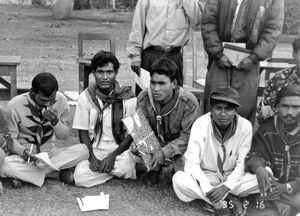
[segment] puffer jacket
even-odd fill
[[[272,52],[276,45],[277,39],[281,33],[283,25],[284,15],[284,0],[253,0],[249,1],[250,5],[246,18],[247,37],[234,42],[246,43],[246,47],[253,51],[249,58],[255,62],[264,60],[272,55]],[[219,60],[223,55],[223,49],[222,42],[231,42],[232,40],[230,30],[234,15],[235,9],[234,2],[232,2],[237,0],[207,0],[206,2],[204,11],[202,15],[202,28],[201,26],[203,40],[205,49],[209,56],[210,61],[213,60]]]

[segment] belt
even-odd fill
[[[157,51],[169,53],[174,52],[179,52],[181,51],[181,47],[180,46],[178,47],[169,47],[165,48],[158,46],[151,46],[146,49],[151,50]]]

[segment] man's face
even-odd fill
[[[115,83],[117,73],[115,71],[113,67],[113,64],[109,62],[108,64],[103,67],[97,67],[97,69],[93,72],[97,86],[101,89],[103,90],[107,90],[112,89]]]
[[[38,107],[43,108],[49,107],[53,105],[54,102],[56,97],[56,92],[58,91],[54,91],[51,95],[47,97],[48,96],[44,96],[42,92],[38,91],[34,96],[34,100]]]
[[[165,75],[161,75],[157,73],[155,73],[151,76],[151,80],[150,87],[153,97],[154,100],[163,103],[169,101],[173,94],[173,90],[176,85],[176,83],[175,81],[171,82],[170,78]]]
[[[290,127],[293,128],[297,126],[300,121],[300,97],[298,96],[287,96],[289,97],[285,97],[281,98],[281,99],[278,106],[278,112],[279,116],[285,125]]]
[[[212,118],[218,126],[225,127],[229,125],[232,121],[236,112],[236,110],[233,106],[229,104],[224,102],[219,102],[221,103],[216,103],[211,109]]]

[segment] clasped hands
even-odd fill
[[[56,109],[49,107],[51,108],[44,109],[44,111],[42,113],[43,117],[47,120],[50,121],[50,122],[53,126],[56,125],[59,120],[58,117],[58,111]]]
[[[262,199],[275,199],[279,198],[280,195],[286,192],[286,185],[284,184],[279,183],[277,178],[276,178],[269,172],[264,167],[260,167],[256,169],[256,174],[258,182],[260,192]]]
[[[240,70],[250,71],[254,64],[250,58],[247,57],[245,58],[238,64],[237,69]],[[233,67],[233,62],[225,55],[223,55],[218,61],[218,65],[222,68],[228,68]]]
[[[112,154],[111,154],[102,160],[98,160],[95,156],[90,157],[89,161],[90,163],[89,167],[93,172],[106,173],[110,173],[113,169],[115,164],[116,156]]]

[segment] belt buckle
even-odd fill
[[[166,52],[170,52],[172,48],[173,47],[167,47],[163,50]]]

